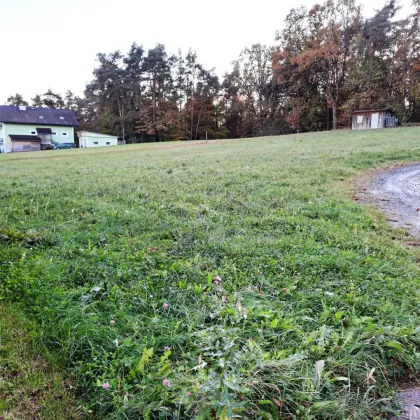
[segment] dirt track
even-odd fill
[[[420,236],[420,164],[406,166],[396,167],[391,170],[377,174],[372,180],[370,188],[370,194],[381,210],[388,214],[390,220],[395,227],[402,227],[409,230],[413,235]]]

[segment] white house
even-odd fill
[[[118,140],[116,136],[112,136],[103,134],[84,131],[78,131],[77,134],[79,138],[79,148],[93,147],[110,146],[115,146],[118,144]]]
[[[74,143],[74,127],[78,126],[75,116],[71,110],[63,109],[39,108],[24,106],[0,106],[0,152],[3,153],[25,151],[34,151],[53,148],[61,143]]]

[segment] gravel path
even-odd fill
[[[397,166],[392,169],[385,172],[381,172],[372,178],[368,194],[374,203],[378,204],[379,208],[388,215],[388,219],[392,222],[394,226],[404,228],[408,230],[415,236],[420,237],[420,164],[406,166]],[[404,413],[398,420],[413,420],[420,419],[420,388],[401,390],[399,393],[400,402],[403,407]]]
[[[381,173],[374,178],[371,186],[370,193],[375,196],[380,208],[391,217],[390,220],[396,227],[402,227],[407,229],[416,236],[420,236],[420,164],[395,168],[389,171]]]

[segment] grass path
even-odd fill
[[[4,160],[23,160],[42,159],[46,160],[61,159],[66,157],[75,158],[97,155],[114,155],[126,153],[132,153],[136,151],[165,150],[179,148],[186,148],[200,146],[210,147],[220,143],[221,142],[230,142],[242,141],[245,139],[236,139],[234,140],[218,140],[205,142],[205,141],[176,141],[157,143],[151,143],[133,144],[121,146],[104,147],[83,149],[65,149],[34,152],[17,153],[5,155]]]

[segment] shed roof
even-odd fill
[[[77,131],[78,136],[81,137],[101,137],[114,138],[114,139],[119,137],[116,136],[99,133],[84,131]]]
[[[392,112],[392,109],[387,108],[383,108],[381,109],[377,109],[361,110],[353,111],[353,114],[362,113],[382,112],[384,112],[388,111]]]
[[[62,126],[72,126],[74,127],[79,125],[72,111],[67,109],[40,108],[16,106],[0,106],[0,122],[4,123],[25,124],[47,125]]]
[[[38,136],[34,135],[10,135],[11,140],[14,141],[27,141],[40,142],[41,140],[42,139]]]

